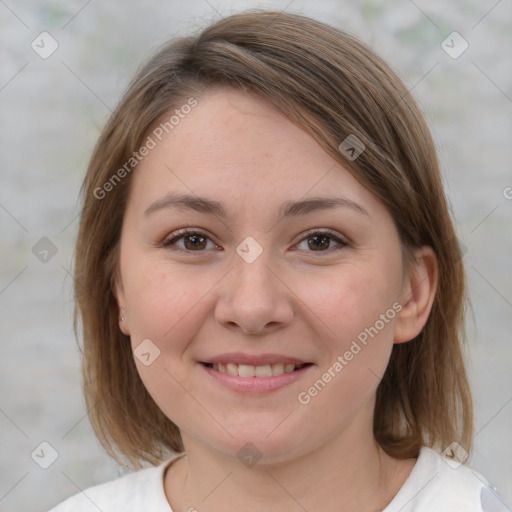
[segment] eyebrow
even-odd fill
[[[144,218],[157,211],[170,208],[185,209],[190,209],[201,213],[212,214],[220,217],[226,219],[228,214],[224,206],[218,201],[196,195],[168,193],[163,197],[157,200],[148,207],[144,213]],[[279,221],[285,217],[302,215],[317,211],[342,207],[348,208],[363,215],[370,216],[364,208],[353,200],[343,197],[314,197],[303,200],[295,201],[287,201],[281,206],[279,216]]]

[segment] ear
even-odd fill
[[[395,327],[394,343],[401,343],[409,341],[415,338],[422,330],[428,319],[435,296],[438,279],[438,267],[436,255],[430,246],[425,246],[417,250],[415,260],[404,279],[400,301],[402,309],[397,316]]]
[[[120,329],[125,335],[130,336],[129,322],[128,314],[126,308],[126,303],[124,287],[120,273],[118,269],[117,269],[114,275],[113,280],[113,289],[119,309],[119,325]]]

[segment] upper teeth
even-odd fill
[[[222,373],[227,373],[234,376],[247,377],[267,377],[276,376],[285,373],[289,373],[294,371],[297,366],[293,363],[285,364],[279,363],[270,365],[270,364],[258,366],[254,366],[250,365],[229,363],[225,364],[221,363],[213,363],[212,368]]]

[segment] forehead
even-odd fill
[[[226,201],[244,201],[248,204],[270,207],[272,199],[301,198],[310,195],[332,195],[338,193],[355,201],[365,203],[370,209],[376,198],[366,189],[339,163],[326,153],[310,135],[293,123],[268,102],[252,94],[229,89],[215,89],[197,98],[197,105],[173,119],[174,123],[157,131],[159,138],[154,135],[155,126],[149,133],[156,145],[136,168],[133,185],[134,195],[147,200],[154,199],[171,190],[206,196],[222,197]],[[176,109],[163,117],[163,123],[169,120]]]

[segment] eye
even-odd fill
[[[171,237],[163,242],[162,246],[174,251],[189,252],[203,252],[207,247],[209,240],[215,248],[217,247],[209,238],[206,234],[196,230],[186,229],[181,229],[171,235]],[[183,247],[178,247],[177,244],[177,243],[183,239],[184,245]]]
[[[214,248],[219,247],[212,242],[206,234],[200,231],[191,229],[181,229],[172,234],[170,238],[166,239],[162,244],[162,246],[174,251],[189,252],[202,252],[208,248],[208,241]],[[330,250],[339,250],[349,244],[329,230],[317,230],[311,232],[299,242],[298,246],[306,241],[309,252],[327,252]],[[339,247],[330,248],[333,240]],[[183,241],[184,245],[181,247],[178,246],[178,242]]]
[[[312,232],[311,232],[304,238],[301,241],[298,245],[306,241],[307,247],[312,250],[307,252],[328,252],[331,247],[331,242],[334,241],[338,244],[338,247],[333,248],[332,250],[338,250],[349,244],[329,230],[325,230],[321,231],[317,230]]]

